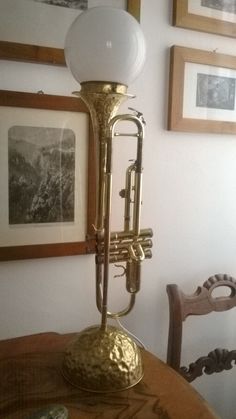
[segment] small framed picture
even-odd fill
[[[60,256],[89,253],[93,251],[93,242],[88,239],[93,232],[93,225],[95,217],[95,185],[93,173],[94,162],[93,141],[92,129],[88,110],[79,98],[9,91],[0,91],[0,197],[1,201],[0,212],[0,260],[22,259],[55,256]]]
[[[235,0],[173,0],[173,24],[179,27],[223,35],[232,37],[236,37],[236,4]]]
[[[177,46],[171,47],[170,74],[169,97],[168,124],[168,129],[176,131],[207,132],[236,134],[236,57],[228,55]]]

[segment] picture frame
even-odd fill
[[[177,46],[171,47],[170,62],[169,101],[168,110],[168,130],[187,132],[202,132],[232,134],[236,134],[236,100],[235,96],[236,86],[236,57],[224,54]]]
[[[0,261],[50,257],[86,254],[94,253],[93,226],[95,218],[95,201],[94,144],[92,127],[89,112],[82,100],[72,97],[0,90],[0,124],[1,140],[0,145],[1,177],[0,242]],[[54,209],[50,220],[42,208],[50,204],[50,208]]]
[[[178,27],[200,31],[231,37],[236,37],[236,12],[234,0],[224,3],[224,0],[173,0],[173,25]]]
[[[2,54],[5,53],[7,60],[8,49],[16,54],[16,59],[21,54],[27,59],[34,62],[38,62],[53,63],[59,65],[65,65],[63,49],[64,49],[64,43],[67,32],[71,24],[82,10],[75,9],[70,7],[59,7],[54,4],[55,0],[25,0],[21,0],[20,5],[18,0],[2,0],[0,3],[0,32],[1,46]],[[140,17],[141,0],[88,0],[88,7],[103,5],[110,5],[115,7],[124,8],[139,21]],[[51,1],[52,4],[46,4]]]

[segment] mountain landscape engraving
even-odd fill
[[[75,215],[74,211],[75,197],[75,134],[73,130],[47,127],[13,126],[8,130],[8,180],[9,202],[9,225],[38,223],[51,223],[74,222]]]

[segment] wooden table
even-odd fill
[[[144,370],[145,374],[143,380],[137,385],[131,389],[115,393],[103,394],[92,393],[79,390],[72,386],[63,379],[60,370],[64,348],[75,334],[60,335],[56,333],[46,333],[7,340],[0,342],[0,419],[25,419],[36,410],[51,404],[60,404],[67,407],[70,419],[132,419],[216,419],[217,417],[197,392],[180,376],[164,363],[147,351],[143,351]]]

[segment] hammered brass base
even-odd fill
[[[62,369],[64,377],[72,384],[81,389],[96,392],[113,392],[123,390],[135,385],[143,378],[143,368],[140,350],[136,344],[124,331],[112,326],[107,326],[106,331],[101,330],[100,326],[95,326],[87,329],[78,334],[76,339],[69,346],[64,357]]]

